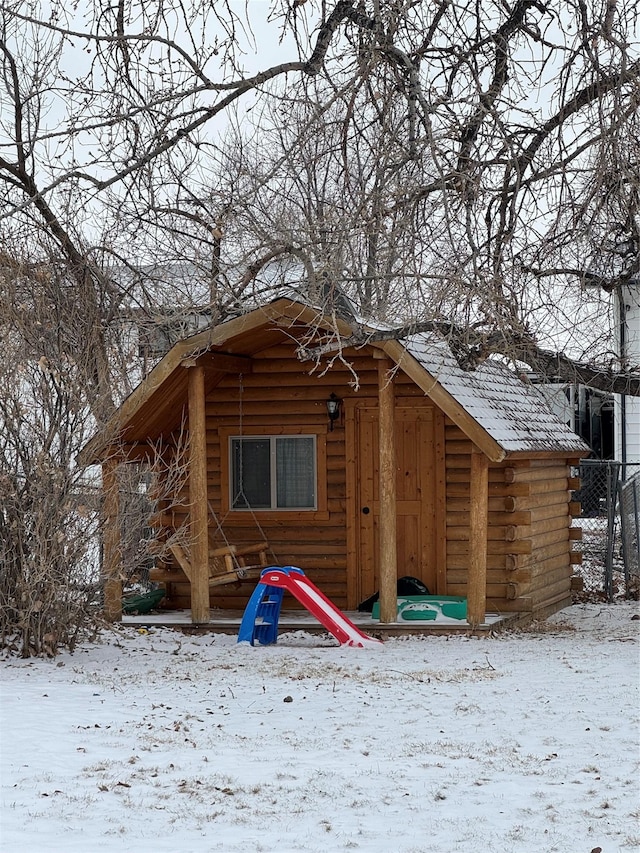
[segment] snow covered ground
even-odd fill
[[[128,627],[51,661],[10,659],[2,664],[0,849],[5,853],[91,853],[95,851],[149,853],[356,851],[393,853],[475,851],[519,853],[609,853],[639,849],[639,627],[637,603],[577,605],[528,630],[479,639],[464,636],[389,639],[381,648],[347,649],[303,632],[282,635],[276,647],[237,646],[231,635],[184,636],[165,628],[142,633]]]

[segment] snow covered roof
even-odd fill
[[[541,393],[531,384],[523,381],[504,365],[487,360],[472,371],[463,370],[456,362],[446,342],[426,333],[405,339],[403,343],[406,350],[466,411],[507,453],[522,452],[552,451],[580,453],[588,449],[583,441],[556,416]]]

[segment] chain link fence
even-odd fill
[[[583,588],[580,592],[585,597],[605,598],[610,601],[622,597],[637,597],[640,580],[640,462],[624,463],[612,460],[582,460],[575,473],[581,480],[580,489],[574,493],[574,499],[582,504],[579,523],[582,528],[582,563],[575,571],[582,580]]]

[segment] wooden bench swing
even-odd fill
[[[213,509],[209,503],[209,510],[216,523],[219,533],[225,544],[218,546],[210,531],[208,553],[209,587],[258,579],[263,569],[274,563],[267,558],[270,548],[262,530],[263,540],[255,544],[237,545],[229,542]],[[191,566],[191,557],[187,546],[178,542],[156,540],[153,548],[156,552],[164,550],[169,551],[180,569],[155,567],[149,571],[149,580],[155,583],[191,582],[192,573]]]

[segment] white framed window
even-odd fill
[[[230,508],[236,510],[314,510],[318,509],[316,435],[267,435],[229,436]]]

